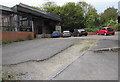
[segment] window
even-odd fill
[[[104,28],[102,28],[102,30],[107,30]]]
[[[98,30],[107,30],[105,28],[101,28]]]
[[[19,30],[22,31],[32,31],[32,23],[31,25],[32,21],[31,23],[32,20],[24,16],[20,16],[19,14],[18,18],[19,16]]]
[[[113,29],[111,28],[107,28],[108,31],[113,31]]]

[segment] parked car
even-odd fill
[[[62,36],[65,37],[71,37],[71,32],[69,31],[63,31],[63,32]]]
[[[52,32],[51,37],[60,37],[61,35],[59,31],[53,31],[53,34]]]
[[[73,33],[73,36],[81,36],[83,35],[87,36],[88,34],[86,30],[84,29],[75,29]]]
[[[97,31],[98,36],[99,35],[105,35],[105,36],[109,34],[110,34],[114,35],[115,33],[114,29],[113,29],[109,27],[103,27],[101,28]]]

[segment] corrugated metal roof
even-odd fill
[[[47,12],[42,11],[38,9],[32,7],[25,4],[20,3],[19,6],[21,6],[32,10],[35,11],[39,12],[43,14],[47,14]]]
[[[45,12],[41,10],[32,7],[25,4],[20,3],[19,5],[15,5],[14,7],[10,8],[2,5],[0,5],[0,10],[10,11],[10,12],[17,12],[17,10],[20,10],[20,11],[26,12],[26,13],[30,13],[37,16],[41,16],[41,17],[47,18],[47,19],[52,19],[52,20],[61,21],[60,16],[51,13]],[[18,9],[16,10],[16,9]]]
[[[0,6],[0,10],[11,11],[12,13],[13,10],[11,8],[1,5]]]
[[[37,12],[41,14],[41,16],[45,17],[46,18],[56,20],[61,21],[60,16],[50,13],[46,12],[43,11],[32,7],[25,4],[20,3],[18,6],[20,6],[31,10]]]

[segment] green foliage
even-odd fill
[[[82,2],[78,2],[77,5],[81,7],[84,13],[84,18],[86,16],[87,12],[93,8],[92,5],[89,4],[83,1]]]
[[[24,41],[26,41],[24,39],[20,38],[15,42]]]
[[[41,7],[33,6],[31,7],[41,10],[43,10]]]
[[[43,5],[43,6],[39,8],[40,7],[35,7],[38,9],[48,12],[55,14],[60,15],[61,19],[62,19],[61,24],[61,25],[63,28],[63,30],[67,30],[68,29],[72,31],[77,28],[85,28],[89,31],[93,31],[91,32],[97,31],[97,28],[96,27],[102,26],[106,27],[107,26],[115,26],[117,22],[116,21],[118,16],[118,12],[117,9],[113,8],[115,7],[110,7],[106,9],[103,13],[99,14],[98,14],[96,9],[91,5],[83,1],[81,1],[77,3],[72,2],[66,3],[66,4],[62,6],[58,6],[55,2],[47,2],[44,4]]]
[[[82,52],[88,50],[90,47],[91,46],[87,46],[83,48],[79,51]]]
[[[119,23],[115,25],[114,26],[115,31],[120,31],[120,23]]]
[[[28,40],[33,40],[33,39],[32,35],[28,35]]]
[[[1,42],[3,43],[1,44],[6,44],[14,42],[11,40],[5,40]]]
[[[24,41],[26,40],[19,38],[21,39],[19,39],[15,41],[10,40],[6,40],[2,41],[2,44],[8,44],[14,42]]]
[[[108,8],[103,12],[105,13],[102,13],[100,17],[100,21],[101,25],[107,26],[110,25],[111,21],[112,23],[116,21],[118,17],[118,14],[117,9],[113,8],[115,7],[110,7]],[[114,24],[115,26],[115,23]]]
[[[2,44],[2,41],[0,41],[0,44]]]
[[[60,6],[57,6],[55,2],[46,2],[45,5],[44,3],[40,9],[46,11],[44,12],[49,12],[55,14],[60,15]]]
[[[94,8],[93,8],[87,12],[86,17],[86,23],[85,23],[87,28],[94,28],[99,25],[99,15],[97,14],[97,10]]]
[[[96,32],[100,29],[96,28],[86,28],[84,29],[88,32]]]
[[[68,3],[65,5],[61,7],[61,11],[60,15],[61,13],[62,22],[61,22],[63,27],[68,27],[73,30],[74,29],[78,27],[83,26],[84,23],[83,22],[84,17],[83,19],[83,13],[82,8],[75,4],[76,3],[71,2],[69,3]]]
[[[26,41],[24,40],[26,39],[19,38],[19,39],[14,41],[10,40],[8,40],[0,41],[0,44],[8,44],[14,42]],[[33,40],[33,38],[30,34],[28,37],[28,40]]]
[[[117,23],[116,19],[115,22],[112,18],[111,20],[108,20],[107,24],[106,22],[106,26],[113,26],[117,24]]]

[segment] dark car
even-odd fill
[[[100,28],[97,32],[98,35],[102,35],[102,34],[106,36],[106,35],[110,34],[114,35],[115,33],[114,29],[113,29],[109,27],[104,27]]]
[[[53,31],[53,34],[52,32],[51,37],[60,37],[61,35],[59,31]]]
[[[86,30],[84,29],[75,29],[73,33],[73,36],[83,36],[81,35],[87,36],[88,34]]]

